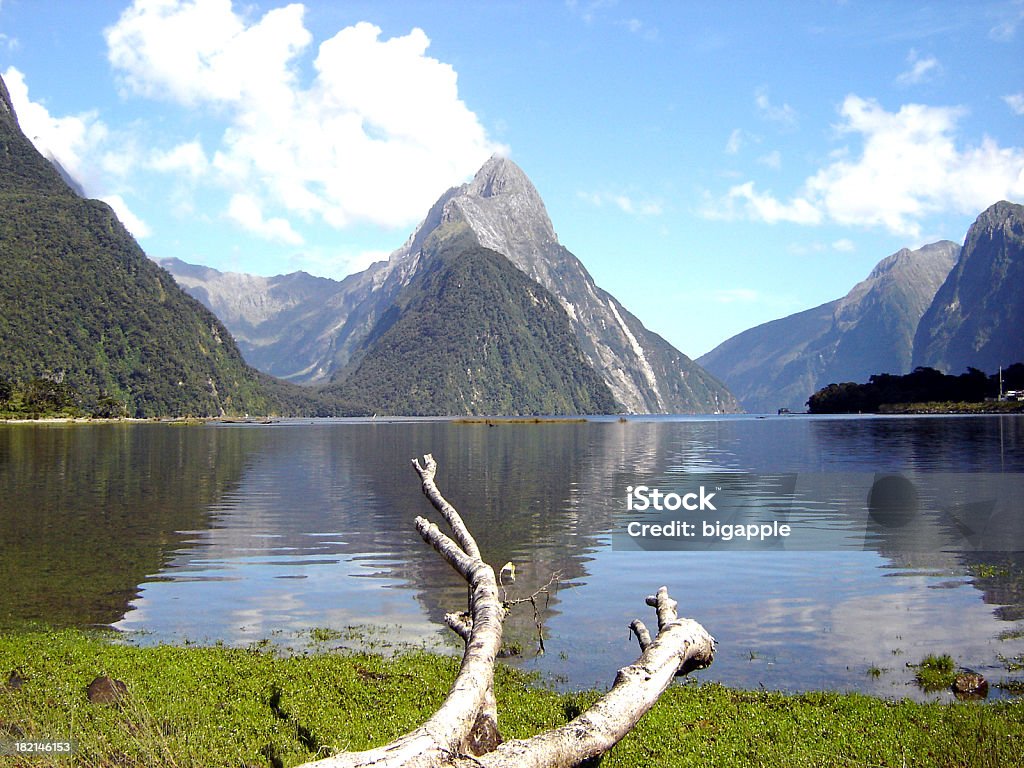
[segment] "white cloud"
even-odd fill
[[[849,239],[843,238],[833,242],[831,245],[832,249],[838,252],[848,253],[853,252],[856,250],[855,244]]]
[[[303,241],[302,237],[295,232],[288,221],[279,217],[265,218],[260,205],[258,201],[250,195],[238,193],[231,197],[226,216],[248,231],[263,238],[291,245],[300,245]]]
[[[606,205],[612,205],[624,213],[632,215],[653,216],[663,214],[663,206],[658,200],[646,199],[637,200],[629,195],[621,193],[597,192],[579,192],[577,196],[595,207],[602,207]]]
[[[141,219],[132,212],[125,201],[120,195],[113,194],[102,198],[103,202],[107,203],[114,211],[118,218],[128,231],[136,238],[143,238],[148,237],[151,233],[150,227]]]
[[[232,193],[257,196],[280,215],[267,220],[245,216],[255,230],[291,243],[298,237],[284,216],[317,216],[338,229],[360,221],[396,228],[414,223],[446,187],[471,175],[499,146],[490,141],[474,113],[458,97],[457,74],[451,66],[426,55],[431,40],[418,28],[403,36],[381,39],[381,29],[366,22],[344,29],[319,45],[312,63],[313,81],[303,85],[299,57],[311,47],[312,37],[304,25],[302,5],[287,5],[251,21],[235,10],[229,0],[137,0],[106,33],[109,57],[127,93],[170,100],[228,121],[209,162]],[[181,166],[191,174],[199,166]]]
[[[87,167],[87,159],[106,139],[108,132],[106,127],[98,118],[95,112],[87,112],[75,116],[53,117],[44,105],[32,101],[23,74],[14,67],[9,67],[3,74],[21,129],[40,153],[49,158],[56,159],[72,178],[86,189],[86,193],[95,194],[94,185]]]
[[[709,218],[734,218],[738,216],[769,222],[786,221],[803,224],[816,224],[827,220],[844,225],[884,227],[893,233],[918,238],[921,220],[928,215],[949,211],[973,215],[1001,199],[1024,199],[1024,149],[1017,147],[1003,148],[987,136],[974,146],[958,147],[957,122],[966,112],[960,107],[934,107],[917,104],[905,104],[896,112],[888,112],[876,102],[850,94],[840,107],[839,135],[857,135],[861,143],[859,156],[847,147],[835,153],[833,161],[805,181],[800,192],[788,201],[755,190],[753,182],[736,185],[721,200],[707,199],[702,213]]]
[[[925,82],[941,72],[941,66],[938,60],[933,56],[921,57],[916,50],[911,49],[906,59],[911,68],[897,75],[896,84],[903,86],[908,86]]]
[[[1024,115],[1024,92],[1018,92],[1018,93],[1005,96],[1003,98],[1014,114],[1019,115]]]
[[[312,274],[339,279],[351,274],[363,271],[375,262],[386,261],[392,252],[378,249],[338,251],[319,248],[307,248],[288,256],[289,271],[303,270]]]
[[[768,96],[767,88],[760,88],[755,93],[755,104],[761,116],[768,121],[775,122],[790,128],[795,127],[798,121],[798,116],[796,112],[788,103],[784,103],[780,106],[772,103]]]
[[[737,202],[748,217],[774,224],[778,221],[788,221],[798,224],[817,224],[821,222],[821,212],[811,203],[803,198],[796,198],[787,203],[782,203],[769,193],[764,194],[755,189],[753,180],[732,187],[726,199],[727,207],[723,218],[734,218]]]
[[[180,173],[192,179],[197,179],[205,174],[209,166],[209,162],[199,140],[195,140],[180,144],[167,151],[155,151],[149,161],[149,166],[155,170],[170,173]]]
[[[738,128],[731,132],[726,144],[725,149],[726,154],[734,155],[738,153],[742,146],[743,142],[743,131]]]
[[[990,30],[989,35],[991,39],[1000,42],[1010,42],[1015,38],[1017,29],[1024,20],[1024,1],[1016,0],[997,12],[1002,16],[999,20]]]
[[[949,209],[963,214],[976,213],[1000,199],[1024,196],[1024,148],[1000,148],[986,136],[977,147],[957,148],[957,122],[966,112],[960,107],[933,107],[917,104],[905,104],[895,113],[886,112],[877,102],[850,95],[839,110],[843,120],[839,131],[862,136],[862,152],[855,161],[840,160],[819,171],[805,183],[809,193],[832,220],[843,224],[880,225],[895,233],[918,236],[921,217]]]

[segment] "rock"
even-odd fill
[[[971,670],[963,669],[958,672],[955,678],[952,688],[955,695],[959,698],[983,698],[987,696],[989,686],[987,681],[982,675]]]
[[[87,691],[87,696],[89,701],[94,704],[117,704],[127,693],[127,686],[124,682],[105,676],[101,676],[94,679],[89,685]]]
[[[6,687],[11,690],[15,690],[20,689],[26,680],[19,672],[18,670],[13,670],[10,674],[7,681]]]

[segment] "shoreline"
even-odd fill
[[[40,629],[0,633],[0,740],[72,739],[79,764],[169,766],[298,765],[319,751],[356,750],[381,745],[421,724],[445,700],[460,658],[412,648],[390,659],[375,653],[336,650],[336,630],[309,630],[320,639],[309,653],[285,656],[263,643],[240,649],[221,645],[139,646],[118,642],[107,633]],[[764,690],[744,690],[686,679],[670,687],[628,736],[602,759],[602,766],[674,765],[785,766],[793,765],[912,764],[975,766],[1012,765],[1024,751],[1024,701],[923,703],[838,692],[790,694]],[[524,738],[569,721],[602,694],[597,689],[558,694],[537,677],[500,664],[495,667],[495,691],[500,709],[499,725],[505,738]],[[124,685],[114,702],[90,701],[87,689],[101,675]]]

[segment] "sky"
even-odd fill
[[[581,260],[596,280],[653,330],[694,358],[744,329],[842,297],[888,254],[946,238],[961,243],[977,214],[1002,198],[1024,204],[1024,0],[733,2],[632,2],[628,0],[308,2],[205,0],[0,0],[0,68],[24,131],[43,153],[57,160],[89,196],[108,201],[151,258],[173,257],[222,270],[271,275],[299,271],[339,279],[398,249],[444,190],[467,181],[493,153],[510,157],[528,174],[544,200],[560,241]]]

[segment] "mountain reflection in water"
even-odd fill
[[[916,695],[906,665],[930,653],[946,653],[995,680],[1010,676],[998,659],[1022,654],[1023,561],[1015,550],[1021,531],[1020,502],[1003,499],[995,518],[1004,538],[969,538],[956,524],[970,510],[957,498],[942,506],[964,475],[1013,484],[1024,471],[1021,417],[885,418],[725,417],[486,425],[432,420],[283,422],[275,425],[0,427],[0,574],[11,587],[0,600],[0,620],[9,626],[30,618],[62,625],[112,623],[122,630],[145,630],[144,641],[220,640],[239,645],[268,638],[295,643],[295,633],[317,626],[389,625],[401,640],[456,647],[440,623],[444,613],[465,607],[466,587],[415,533],[411,519],[431,512],[408,460],[431,451],[439,462],[438,485],[464,516],[489,563],[517,565],[509,597],[529,595],[558,572],[562,581],[543,611],[546,654],[538,657],[533,612],[522,605],[506,626],[506,640],[524,650],[517,662],[568,688],[609,684],[616,669],[637,655],[626,628],[632,617],[651,619],[642,598],[667,583],[685,615],[701,621],[720,643],[716,662],[697,677],[745,687],[858,689],[893,696]],[[622,551],[610,543],[624,521],[627,486],[684,487],[691,479],[739,474],[795,476],[794,524],[841,535],[841,544],[751,551],[725,544],[686,551]],[[879,478],[896,476],[912,484],[917,513],[904,522],[868,499]],[[992,540],[1011,543],[996,553],[975,546]]]

